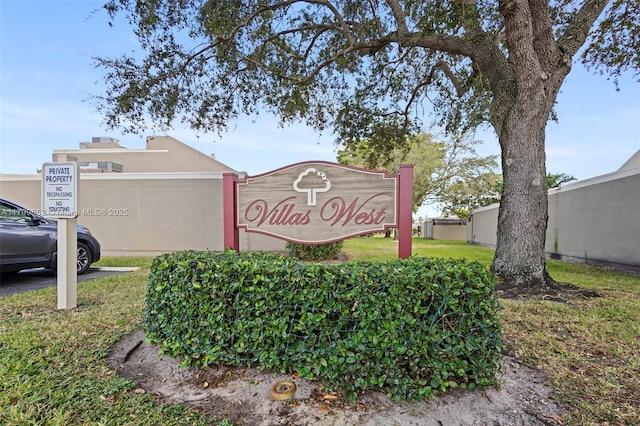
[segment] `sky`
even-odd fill
[[[131,28],[123,22],[117,22],[115,27],[109,27],[107,14],[100,8],[105,1],[81,0],[0,0],[0,174],[32,174],[51,158],[53,149],[78,149],[79,143],[97,136],[109,136],[118,139],[122,145],[134,149],[145,149],[145,137],[153,134],[132,135],[106,129],[101,118],[94,110],[89,98],[100,93],[104,71],[94,66],[91,58],[96,56],[117,57],[137,49],[137,42]],[[580,180],[614,172],[640,148],[640,85],[631,74],[622,75],[617,92],[612,81],[588,71],[576,60],[557,100],[558,122],[550,122],[547,127],[546,152],[548,173],[564,173]],[[237,170],[255,175],[297,162],[312,160],[336,161],[336,149],[332,133],[320,134],[302,124],[279,126],[277,118],[266,113],[256,117],[245,117],[231,124],[228,132],[221,134],[198,134],[188,128],[178,128],[165,133]],[[483,130],[474,137],[483,143],[477,150],[480,155],[500,154],[496,135],[491,130]],[[438,208],[426,206],[419,211],[422,215],[437,216]]]

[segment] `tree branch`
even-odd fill
[[[451,70],[447,63],[441,60],[433,66],[425,82],[428,86],[433,80],[433,76],[436,70],[439,69],[443,71],[446,76],[451,82],[456,90],[457,95],[460,97],[466,92],[462,88],[459,81]]]
[[[397,28],[397,33],[402,37],[410,32],[409,31],[406,22],[406,17],[404,11],[402,7],[397,0],[386,0],[387,5],[389,6],[391,10],[395,20]]]
[[[312,81],[314,77],[320,73],[325,68],[344,56],[357,50],[350,46],[344,49],[343,49],[334,55],[325,59],[302,78],[297,78],[286,74],[276,73],[274,75],[284,80],[289,81],[297,85],[306,85]],[[270,69],[262,63],[249,57],[245,57],[244,60],[263,69]]]
[[[324,0],[300,0],[304,3],[309,3],[321,5],[327,7],[333,14],[342,28],[343,29],[343,33],[347,38],[350,45],[354,45],[356,42],[352,35],[348,25],[340,13],[330,1]]]
[[[531,16],[533,35],[533,46],[543,70],[547,73],[555,66],[558,53],[556,42],[553,36],[553,32],[549,12],[549,4],[548,0],[529,0],[529,8],[531,12]]]
[[[587,0],[584,4],[581,9],[576,12],[569,22],[567,27],[563,34],[558,39],[558,46],[564,55],[564,61],[570,65],[573,57],[585,43],[589,35],[590,30],[609,2],[609,0]]]
[[[418,32],[412,32],[402,37],[400,41],[398,36],[393,37],[394,41],[400,42],[403,46],[427,48],[444,52],[454,55],[460,55],[474,59],[478,53],[474,42],[460,37],[441,34],[434,34],[428,35]]]

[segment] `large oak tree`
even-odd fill
[[[546,271],[544,247],[547,222],[547,187],[545,163],[545,126],[562,85],[578,55],[587,64],[614,75],[631,69],[638,73],[640,45],[640,2],[634,0],[175,0],[110,0],[105,6],[112,17],[126,14],[143,49],[140,57],[97,58],[98,65],[107,68],[107,89],[98,104],[109,125],[139,132],[145,119],[170,127],[178,118],[201,130],[220,130],[240,114],[253,114],[266,110],[276,113],[284,121],[301,120],[319,130],[331,127],[340,143],[347,144],[365,139],[384,156],[406,142],[405,134],[420,131],[424,112],[433,110],[438,123],[453,132],[463,132],[487,121],[495,130],[500,143],[504,185],[499,214],[497,247],[492,267],[505,284],[527,292],[543,289],[552,281]]]

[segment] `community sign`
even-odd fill
[[[398,177],[384,172],[361,169],[330,162],[313,161],[294,164],[263,174],[247,178],[236,186],[237,211],[236,215],[237,227],[250,232],[256,232],[299,243],[312,244],[328,243],[354,236],[385,231],[388,227],[397,227],[398,191]]]

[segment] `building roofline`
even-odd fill
[[[222,179],[223,175],[230,172],[131,172],[127,173],[79,173],[81,180],[122,180],[129,179],[134,180],[157,179]],[[0,174],[0,181],[21,181],[42,180],[42,174]],[[243,178],[245,173],[238,173],[239,178]]]
[[[640,167],[617,171],[610,173],[578,181],[565,184],[557,188],[553,188],[549,189],[549,195],[563,191],[569,191],[592,185],[611,181],[624,178],[635,175],[640,174]]]
[[[124,149],[54,149],[52,154],[105,154],[124,153],[128,154],[135,153],[166,153],[170,150],[157,150],[135,149],[130,149],[126,148]]]

